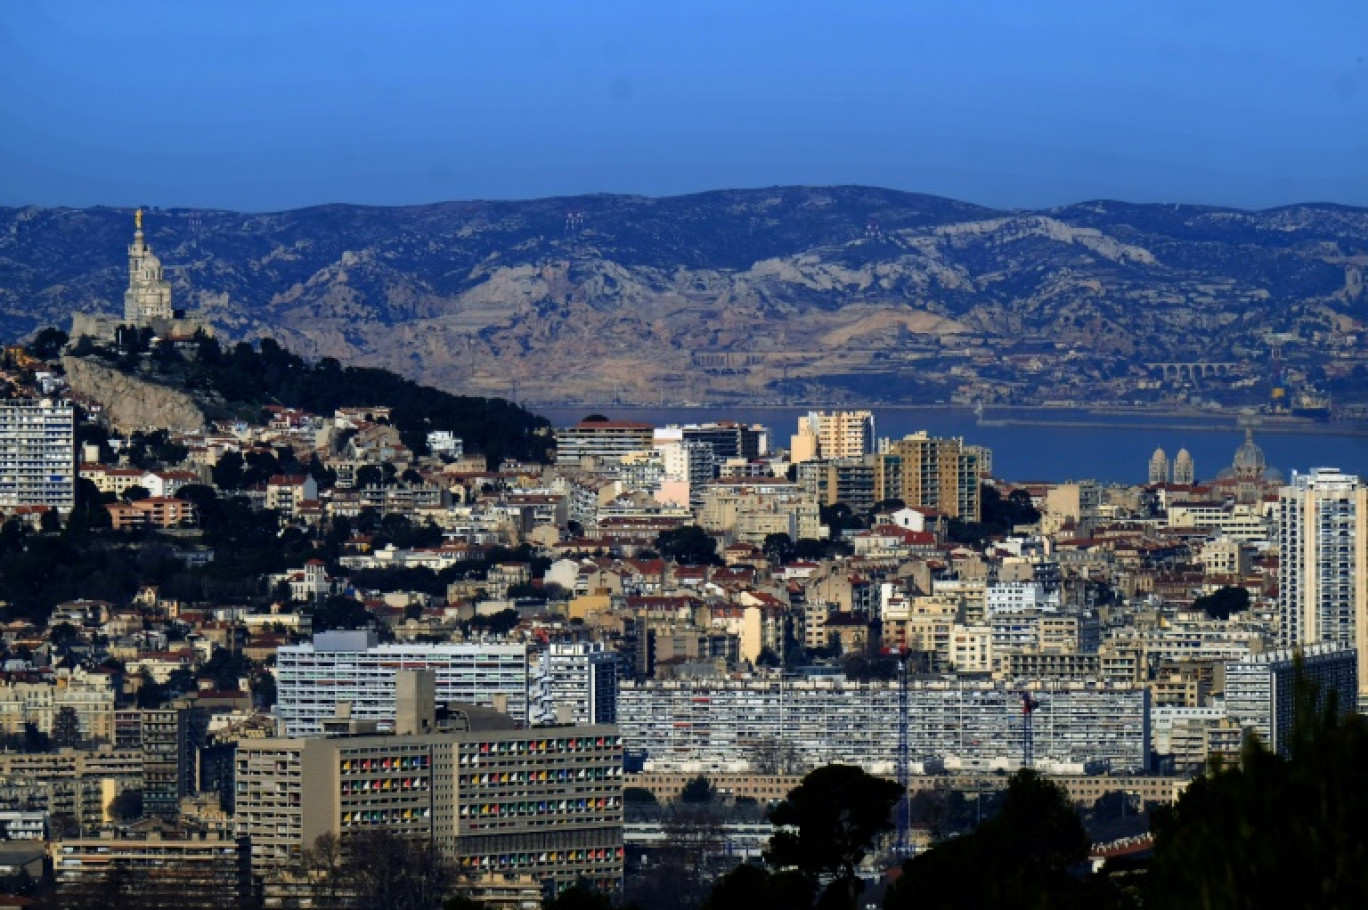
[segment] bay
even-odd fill
[[[1245,428],[1234,415],[1201,415],[1105,414],[1057,409],[988,410],[981,419],[968,409],[873,407],[877,435],[898,438],[924,429],[933,436],[957,437],[992,449],[995,475],[1001,479],[1055,481],[1091,479],[1109,483],[1143,484],[1147,481],[1149,459],[1156,447],[1162,447],[1171,461],[1183,447],[1193,456],[1198,479],[1213,479],[1230,466],[1236,449],[1244,440]],[[1304,473],[1312,467],[1336,467],[1347,472],[1368,476],[1368,425],[1357,423],[1278,422],[1266,419],[1251,429],[1269,464],[1287,478],[1293,470]],[[579,407],[536,407],[556,427],[571,426],[590,413],[662,426],[725,420],[763,424],[771,430],[771,445],[786,448],[800,416],[813,409],[802,407]]]

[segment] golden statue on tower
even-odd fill
[[[135,212],[135,228],[138,232],[142,230],[142,209],[138,208]]]

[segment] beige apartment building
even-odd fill
[[[873,413],[867,410],[852,411],[814,412],[798,418],[798,431],[790,440],[790,462],[796,464],[817,459],[859,458],[874,451],[875,427]]]
[[[62,708],[72,708],[76,714],[82,739],[86,741],[112,743],[114,739],[114,714],[115,694],[109,677],[97,674],[82,674],[53,680],[35,679],[9,679],[0,684],[0,732],[7,734],[21,734],[29,723],[42,733],[51,735],[56,717]]]
[[[981,451],[976,447],[967,447],[960,438],[935,438],[921,432],[896,440],[888,441],[874,457],[874,501],[900,499],[909,507],[934,509],[947,517],[978,520],[980,512],[980,493]]]
[[[820,509],[815,498],[799,486],[784,480],[744,479],[717,479],[706,485],[697,517],[699,525],[709,531],[728,534],[738,541],[758,545],[762,544],[766,536],[773,533],[788,533],[793,540],[819,537]]]

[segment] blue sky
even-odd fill
[[[1100,197],[1261,207],[1310,200],[1368,205],[1368,2],[1313,0],[1304,3],[1212,0],[1009,0],[639,2],[234,2],[32,3],[0,3],[0,204],[207,206],[262,211],[329,202],[398,204],[469,198],[526,198],[594,192],[670,194],[725,187],[857,183],[940,194],[1001,207],[1040,207]]]

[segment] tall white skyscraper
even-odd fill
[[[1294,474],[1289,485],[1280,488],[1278,507],[1280,642],[1287,647],[1324,642],[1357,649],[1359,712],[1368,711],[1365,665],[1368,654],[1368,526],[1368,489],[1357,476],[1345,474],[1334,468],[1317,468],[1306,474]]]
[[[76,474],[74,432],[75,422],[73,406],[67,401],[18,399],[0,402],[0,506],[46,506],[64,513],[73,509]]]

